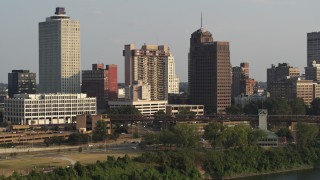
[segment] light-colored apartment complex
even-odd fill
[[[125,50],[124,48],[123,54],[125,58],[125,85],[132,85],[136,84],[140,79],[144,85],[150,85],[151,100],[168,100],[168,93],[179,93],[179,80],[175,72],[175,67],[174,58],[170,50],[169,46],[165,45],[143,45],[141,49],[135,49],[135,44],[125,45]]]
[[[58,6],[56,9],[55,15],[47,18],[45,22],[40,22],[39,25],[39,93],[81,93],[80,84],[80,45],[80,22],[77,20],[71,20],[66,14],[64,8]]]
[[[13,98],[5,99],[5,108],[4,121],[9,123],[22,124],[36,125],[51,124],[57,124],[74,123],[76,115],[89,114],[96,114],[96,98],[90,98],[85,94],[17,94]]]

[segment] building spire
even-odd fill
[[[203,27],[202,22],[202,11],[201,14],[201,29]]]

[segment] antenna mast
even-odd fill
[[[201,14],[201,29],[203,27],[202,24],[202,11]]]

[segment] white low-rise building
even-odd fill
[[[161,110],[165,112],[166,112],[166,109],[167,101],[146,101],[142,100],[137,101],[129,100],[119,100],[117,101],[108,101],[108,104],[110,108],[115,108],[123,106],[133,106],[140,111],[143,116],[153,116],[154,114],[155,113]]]
[[[96,98],[87,97],[87,94],[17,94],[13,98],[5,99],[5,106],[4,121],[9,123],[22,124],[36,125],[53,124],[62,124],[75,122],[76,115],[89,114],[96,114]]]
[[[176,115],[178,114],[180,109],[185,108],[186,108],[190,111],[195,113],[195,116],[203,116],[204,114],[204,106],[202,105],[195,105],[179,104],[168,104],[166,108],[166,114],[169,115]]]

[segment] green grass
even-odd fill
[[[39,169],[46,168],[54,166],[55,167],[60,167],[58,166],[64,167],[70,164],[68,161],[63,160],[51,157],[46,158],[42,157],[21,157],[23,158],[18,158],[2,160],[0,162],[0,175],[4,175],[7,176],[11,175],[13,171],[16,171],[20,173],[25,174],[29,172],[33,169]]]
[[[37,155],[30,155],[32,154],[24,155],[19,154],[15,157],[7,159],[0,159],[0,175],[10,176],[14,171],[19,173],[26,174],[33,169],[43,170],[49,167],[65,167],[71,164],[68,160],[61,159],[61,157],[65,157],[73,160],[78,161],[83,164],[87,164],[94,163],[98,160],[103,161],[107,159],[107,156],[121,157],[127,154],[132,157],[135,157],[141,155],[142,151],[136,150],[124,150],[122,151],[96,152],[84,152],[80,153],[76,151],[66,151],[54,154],[53,155],[51,151],[48,157],[44,157],[45,153],[44,151],[41,157],[37,157]]]

